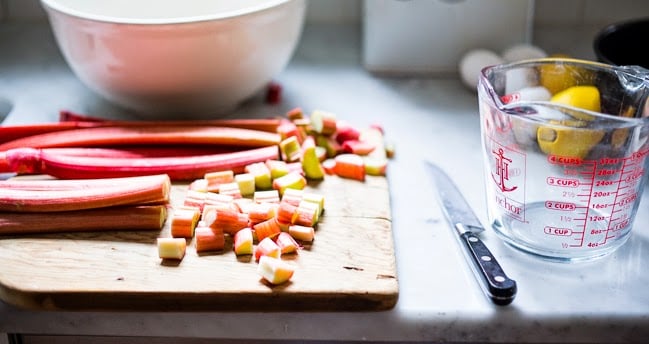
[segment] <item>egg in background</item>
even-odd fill
[[[476,91],[481,70],[486,67],[499,64],[518,61],[527,59],[531,59],[547,57],[547,53],[542,49],[530,44],[522,43],[510,47],[506,49],[500,54],[487,49],[473,49],[464,54],[458,65],[459,73],[462,82],[471,90]]]

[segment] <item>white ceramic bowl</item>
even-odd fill
[[[84,84],[113,103],[136,111],[141,118],[201,118],[222,116],[259,91],[284,68],[292,56],[301,34],[305,15],[305,0],[40,0],[46,10],[57,42],[67,63]]]

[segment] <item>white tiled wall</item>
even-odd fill
[[[535,26],[602,26],[612,22],[636,17],[649,16],[649,1],[642,0],[535,0]],[[362,15],[362,0],[310,0],[307,14],[307,22],[327,22],[348,23],[360,22]],[[45,16],[39,0],[0,0],[0,22],[10,20],[26,20],[43,19]]]

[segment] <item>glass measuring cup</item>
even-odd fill
[[[569,261],[589,260],[612,252],[627,241],[637,212],[649,165],[649,71],[637,66],[619,67],[581,60],[548,58],[487,67],[481,71],[478,89],[489,221],[497,234],[509,244],[524,251],[552,260]]]

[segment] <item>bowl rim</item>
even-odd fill
[[[261,2],[256,5],[244,7],[235,10],[192,16],[184,16],[165,18],[128,18],[104,15],[100,15],[78,10],[65,5],[61,4],[59,0],[39,0],[46,9],[50,9],[65,14],[83,19],[109,23],[123,24],[149,25],[195,23],[207,21],[233,18],[250,14],[279,6],[295,0],[269,0]]]

